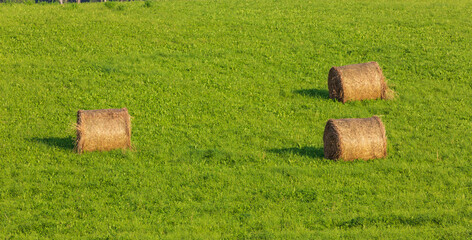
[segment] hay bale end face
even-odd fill
[[[126,108],[120,109],[83,110],[79,110],[77,114],[77,131],[76,152],[81,153],[87,151],[106,151],[116,149],[126,149],[131,148],[131,129],[130,116]]]
[[[369,62],[367,63],[356,64],[337,67],[332,67],[329,72],[328,80],[329,96],[332,99],[336,99],[343,103],[350,101],[373,99],[387,99],[387,86],[384,80],[384,77],[381,69],[377,62]]]
[[[387,142],[385,128],[380,118],[376,116],[370,118],[336,119],[329,119],[325,127],[323,139],[324,143],[324,152],[325,158],[336,160],[341,159],[347,161],[351,161],[357,159],[369,160],[370,159],[384,158],[387,153]]]

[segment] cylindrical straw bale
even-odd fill
[[[376,116],[369,118],[335,119],[329,119],[325,127],[323,139],[324,143],[324,152],[325,158],[336,160],[341,159],[347,161],[358,159],[366,160],[386,157],[387,151],[387,144],[385,128],[380,118]]]
[[[370,62],[366,63],[356,64],[337,67],[332,67],[329,72],[328,80],[329,96],[332,99],[336,99],[343,103],[350,101],[373,99],[386,99],[387,86],[384,80],[384,77],[381,69],[377,62]]]
[[[131,147],[131,131],[130,116],[126,108],[120,109],[111,109],[89,110],[79,110],[77,114],[77,133],[76,152],[81,153],[87,151],[106,151],[116,149],[126,149]]]

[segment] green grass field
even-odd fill
[[[0,4],[0,239],[221,239],[308,239],[342,238],[365,239],[472,239],[472,0],[447,1],[279,0],[204,0],[190,1],[174,0],[149,2],[72,4]],[[378,114],[386,125],[389,157],[372,161],[334,162],[323,158],[323,132],[327,119],[367,117]],[[73,152],[75,113],[81,109],[122,108],[127,107],[132,117],[133,151],[92,152],[80,155]],[[390,86],[398,94],[394,100],[341,103],[328,99],[327,78],[330,67],[376,60],[381,66]]]

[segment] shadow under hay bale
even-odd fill
[[[312,158],[322,158],[323,156],[323,149],[314,147],[304,146],[306,147],[302,147],[282,148],[278,148],[270,149],[267,151],[272,152],[278,154],[295,154],[300,156],[304,156]]]
[[[131,129],[130,116],[126,108],[120,109],[83,110],[79,110],[77,114],[77,129],[76,152],[81,153],[87,151],[106,151],[116,149],[126,149],[131,148]]]
[[[329,97],[329,93],[327,90],[323,89],[302,89],[293,91],[294,93],[299,94],[305,96],[316,98],[324,98],[328,99]]]
[[[51,137],[41,138],[35,137],[27,140],[29,140],[38,143],[44,144],[53,147],[60,148],[66,150],[73,150],[74,148],[74,144],[75,140],[73,136],[70,136],[66,137]]]
[[[324,144],[324,152],[325,158],[336,160],[341,159],[347,161],[358,159],[369,160],[369,159],[384,158],[387,153],[387,142],[385,128],[380,118],[376,116],[369,118],[335,119],[329,119],[326,125],[323,138]]]
[[[332,67],[329,72],[328,81],[329,97],[337,100],[343,103],[350,101],[373,99],[387,99],[387,88],[382,71],[377,62],[368,62],[370,63],[365,63],[349,65],[337,67]]]

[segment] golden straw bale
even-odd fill
[[[329,72],[328,81],[329,97],[337,100],[343,103],[350,101],[373,99],[387,99],[387,86],[384,80],[384,77],[381,69],[377,62],[369,62],[367,63],[356,64],[337,67],[332,67]]]
[[[347,161],[358,159],[368,160],[369,159],[384,158],[387,153],[387,142],[385,128],[380,118],[376,116],[369,118],[335,119],[329,119],[325,127],[323,139],[324,143],[324,152],[325,158],[334,160],[341,159]]]
[[[77,114],[77,131],[76,152],[81,153],[87,151],[106,151],[114,149],[126,149],[131,148],[131,129],[130,116],[126,108],[120,109],[111,109],[89,110],[79,110]]]

